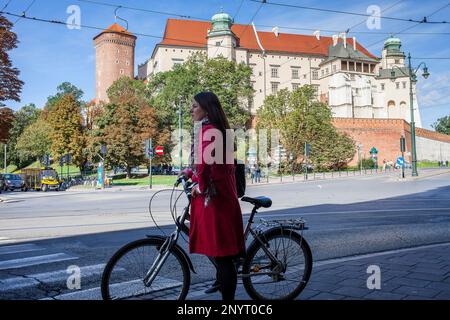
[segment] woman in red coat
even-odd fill
[[[223,300],[233,300],[237,284],[237,272],[233,260],[237,256],[245,251],[242,214],[236,191],[234,156],[234,147],[226,149],[226,130],[231,128],[221,105],[216,95],[210,92],[204,92],[196,95],[193,100],[191,111],[194,123],[202,127],[194,131],[194,138],[197,142],[193,144],[191,155],[191,162],[194,173],[192,180],[199,183],[192,191],[192,196],[189,241],[190,252],[205,255],[215,262],[217,269]],[[228,142],[234,146],[234,140]]]

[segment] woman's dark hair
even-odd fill
[[[230,128],[229,122],[218,98],[213,92],[201,92],[194,96],[194,100],[198,103],[203,110],[206,111],[209,122],[220,131],[221,131],[223,136],[224,156],[225,158],[226,142],[227,144],[226,137],[227,139],[226,130]]]
[[[230,126],[224,111],[218,98],[214,93],[210,92],[202,92],[195,95],[194,99],[200,106],[203,110],[207,112],[209,122],[212,124],[225,135],[226,129],[230,129]]]

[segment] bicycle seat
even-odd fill
[[[267,208],[271,207],[272,203],[272,201],[270,198],[262,196],[253,198],[244,196],[246,197],[241,197],[241,201],[248,202],[259,208],[262,207]]]

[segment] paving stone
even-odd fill
[[[402,299],[403,300],[435,300],[432,298],[430,298],[418,296],[414,296],[410,295],[412,296],[407,296]]]
[[[357,279],[347,279],[343,281],[338,283],[337,282],[337,286],[350,286],[354,287],[367,288],[367,280]]]
[[[446,291],[450,291],[450,284],[443,282],[432,282],[425,287],[426,288],[430,288],[440,290]]]
[[[310,300],[341,300],[345,298],[344,296],[328,293],[323,293],[323,292],[311,298]]]
[[[440,290],[429,288],[421,288],[406,286],[402,286],[392,291],[394,292],[393,293],[405,294],[413,296],[421,296],[429,298],[433,298],[435,296],[439,293],[440,293]]]
[[[420,287],[424,287],[430,283],[430,281],[422,280],[418,279],[414,279],[403,277],[396,277],[394,278],[389,280],[388,282],[390,283],[404,285],[409,286]]]
[[[433,299],[438,300],[450,300],[450,292],[442,292],[440,293],[433,298]]]
[[[331,293],[345,296],[362,298],[370,292],[370,290],[366,288],[365,289],[356,287],[345,286],[338,289],[331,292]]]
[[[430,274],[438,276],[441,276],[441,278],[445,278],[444,277],[449,271],[450,270],[442,269],[423,268],[413,268],[411,271],[415,273],[421,273]]]
[[[410,278],[416,280],[416,279],[425,280],[435,281],[439,281],[443,280],[443,276],[439,275],[432,274],[426,273],[421,273],[413,272],[408,275],[405,277]]]
[[[383,292],[378,290],[375,291],[374,291],[365,296],[364,295],[364,299],[378,300],[400,300],[407,295],[387,292]]]

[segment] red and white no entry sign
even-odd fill
[[[159,147],[156,147],[155,151],[156,155],[162,155],[164,154],[164,150],[162,146],[157,146]]]

